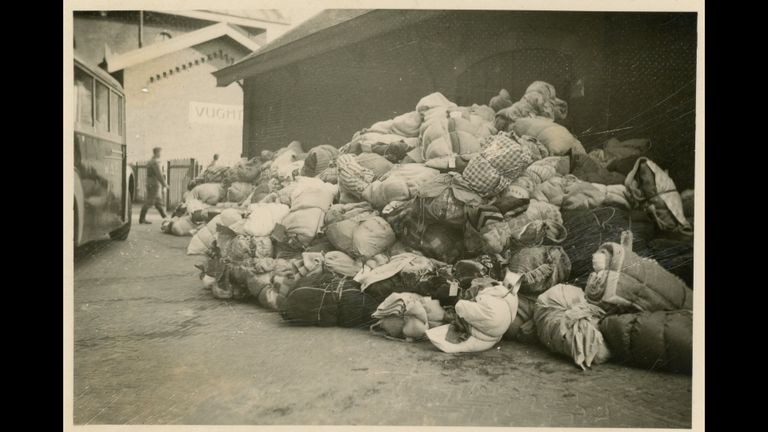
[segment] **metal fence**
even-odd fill
[[[161,166],[161,170],[166,178],[169,186],[165,199],[167,209],[172,209],[182,202],[184,193],[186,192],[189,181],[193,179],[201,172],[202,168],[199,162],[192,158],[170,160]],[[136,178],[136,185],[133,198],[133,202],[143,202],[146,197],[147,163],[133,163],[133,168]]]

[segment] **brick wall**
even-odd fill
[[[562,13],[466,11],[454,13],[318,56],[247,79],[245,83],[245,122],[243,152],[252,156],[262,149],[276,149],[293,140],[302,141],[307,149],[320,144],[344,145],[355,132],[372,124],[412,110],[421,97],[437,90],[461,105],[484,104],[504,86],[517,99],[534,79],[548,80],[557,86],[558,95],[569,102],[570,111],[566,126],[576,134],[606,130],[645,110],[686,82],[695,65],[695,20],[674,18],[669,14],[625,14],[621,17],[598,13]],[[670,167],[680,189],[693,185],[693,135],[680,134],[670,137],[669,126],[647,125],[621,134],[619,138],[652,137],[654,144],[651,157]],[[693,116],[678,119],[673,130],[693,130]],[[583,141],[588,148],[609,137],[605,134],[584,136]],[[584,97],[571,97],[578,80],[584,85]]]

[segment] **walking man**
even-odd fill
[[[210,169],[218,165],[219,154],[214,154],[213,157],[213,159],[206,168],[206,169]]]
[[[160,168],[160,164],[161,148],[156,146],[153,150],[153,157],[147,162],[147,192],[144,204],[141,209],[139,221],[140,224],[152,224],[145,219],[147,212],[153,205],[164,219],[167,217],[163,207],[163,190],[168,188],[167,184]]]

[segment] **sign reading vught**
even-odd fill
[[[236,126],[242,125],[243,117],[243,107],[240,105],[227,105],[199,102],[190,102],[189,107],[189,123],[214,124]]]

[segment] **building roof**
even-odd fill
[[[311,17],[290,31],[272,41],[260,49],[241,60],[244,61],[249,58],[259,56],[269,51],[276,49],[313,34],[326,29],[348,21],[371,11],[368,9],[342,9],[340,10],[324,10]]]
[[[248,49],[252,51],[256,50],[261,46],[252,40],[235,26],[225,23],[219,23],[210,26],[141,48],[120,54],[114,55],[107,53],[106,61],[108,72],[112,73],[159,57],[215,39],[226,36]]]
[[[235,81],[321,54],[330,50],[346,46],[395,29],[446,13],[446,11],[434,10],[382,10],[360,9],[328,9],[321,12],[248,56],[233,64],[213,73],[216,78],[218,86],[226,86]]]
[[[174,15],[217,22],[223,22],[254,28],[263,28],[264,24],[280,24],[287,25],[291,23],[280,11],[273,9],[256,9],[252,10],[206,10],[182,11],[152,10],[152,12]]]

